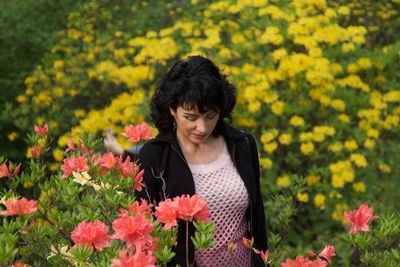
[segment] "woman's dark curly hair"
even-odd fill
[[[197,106],[200,113],[205,113],[209,109],[214,109],[219,111],[219,119],[212,134],[216,136],[221,134],[223,125],[231,122],[231,113],[236,103],[236,93],[235,87],[228,82],[225,75],[221,74],[219,68],[214,65],[212,61],[201,56],[192,56],[185,60],[181,60],[175,63],[158,85],[151,100],[151,116],[154,123],[160,132],[165,132],[173,129],[173,124],[174,120],[170,112],[169,108],[175,109],[179,106],[190,105],[189,107]]]

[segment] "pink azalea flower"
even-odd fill
[[[18,174],[20,170],[20,165],[19,165],[13,170],[13,164],[11,163],[9,163],[8,167],[6,163],[2,163],[4,164],[0,165],[0,178],[1,178],[9,176],[14,176]]]
[[[69,139],[71,140],[68,140],[67,145],[67,149],[66,147],[65,153],[68,153],[70,151],[75,151],[76,149],[73,139]]]
[[[156,208],[156,212],[154,213],[157,218],[156,222],[157,221],[160,222],[164,224],[164,229],[169,229],[178,225],[177,222],[178,209],[178,205],[177,201],[172,201],[171,199],[167,199],[159,203]]]
[[[197,195],[194,195],[190,197],[189,195],[182,195],[184,196],[174,198],[174,201],[178,201],[178,218],[188,221],[196,220],[205,222],[206,223],[208,222],[210,217],[210,213],[205,201],[204,198],[201,197]]]
[[[15,262],[12,266],[13,267],[24,267],[27,265],[25,263],[18,261],[19,262]]]
[[[264,263],[266,264],[268,263],[269,253],[268,248],[265,252],[263,251],[258,250],[253,248],[253,250],[255,253],[260,255]]]
[[[336,255],[335,252],[335,248],[331,245],[326,245],[323,250],[319,253],[319,256],[324,258],[325,259],[329,262],[331,262],[331,257]]]
[[[38,144],[35,144],[32,149],[31,151],[32,157],[38,159],[36,158],[40,158],[43,154],[44,151],[42,146]]]
[[[368,222],[374,219],[378,218],[378,216],[374,216],[373,213],[373,208],[369,208],[367,204],[362,204],[359,208],[358,210],[353,210],[349,212],[344,212],[344,218],[347,222],[351,224],[351,226],[348,233],[351,234],[359,232],[359,231],[368,232],[370,231],[368,224]]]
[[[312,261],[310,266],[313,267],[325,267],[327,266],[327,262],[326,261],[321,259],[322,258],[318,258],[316,259],[313,261]]]
[[[95,163],[100,165],[101,167],[100,171],[99,172],[100,174],[104,174],[105,171],[113,169],[116,166],[117,162],[113,152],[107,152],[99,158],[96,159]]]
[[[34,128],[35,132],[39,135],[42,136],[46,135],[46,134],[48,130],[48,125],[46,124],[43,126],[35,125]]]
[[[298,256],[293,260],[289,258],[283,263],[281,263],[281,267],[312,267],[312,261],[311,261],[307,258],[302,256]]]
[[[117,259],[112,259],[112,266],[119,267],[155,267],[156,265],[156,259],[151,252],[144,253],[143,251],[139,250],[138,250],[134,253],[130,253],[126,250],[123,250],[119,252],[119,258]]]
[[[69,158],[64,159],[63,164],[61,167],[61,168],[64,172],[64,173],[61,178],[62,179],[66,178],[74,172],[81,172],[89,169],[87,162],[87,158],[83,156],[81,156],[75,157],[74,155]]]
[[[71,233],[71,239],[75,242],[75,246],[80,245],[78,244],[87,245],[91,249],[95,248],[100,251],[106,247],[110,247],[111,245],[109,241],[111,239],[108,234],[109,228],[102,222],[98,220],[91,222],[83,221],[77,225]]]
[[[5,201],[5,205],[7,209],[8,210],[2,211],[0,211],[0,215],[7,216],[11,216],[16,215],[20,216],[23,215],[27,215],[33,213],[37,210],[37,201],[35,200],[28,200],[25,198],[23,198],[19,200],[13,199],[9,199]]]
[[[133,142],[137,142],[141,140],[148,140],[152,138],[151,128],[150,127],[147,123],[143,122],[140,124],[135,126],[133,125],[128,125],[126,128],[124,133],[122,133],[122,135],[127,137]]]
[[[250,239],[249,239],[245,237],[243,237],[242,240],[241,244],[245,247],[249,249],[252,249],[253,247],[254,241],[254,237],[253,237]]]
[[[112,224],[115,233],[112,237],[112,239],[119,239],[125,241],[128,248],[136,248],[136,250],[140,250],[143,247],[149,242],[153,242],[153,239],[150,234],[154,227],[145,217],[143,214],[138,214],[134,217],[130,216],[126,214],[122,214],[120,218],[115,220]]]
[[[120,213],[119,216],[121,216],[124,214],[128,215],[132,215],[134,216],[139,213],[145,215],[146,217],[150,217],[151,215],[153,204],[148,204],[146,199],[145,201],[142,197],[140,205],[138,201],[135,201],[132,205],[128,205],[128,210],[122,209],[120,209]]]
[[[117,165],[120,170],[122,176],[123,176],[126,178],[131,177],[135,177],[139,171],[139,167],[134,163],[130,161],[130,157],[129,156],[124,160],[126,161],[122,162],[122,156],[119,156],[117,159]]]
[[[143,169],[135,176],[134,181],[134,188],[136,191],[141,192],[143,187],[146,186],[143,183],[144,169]]]

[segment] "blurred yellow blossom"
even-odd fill
[[[283,111],[284,111],[284,107],[285,105],[283,101],[278,101],[274,103],[273,103],[271,107],[272,112],[276,115],[278,115],[276,116],[282,115]]]
[[[336,221],[341,221],[342,223],[346,223],[343,216],[345,210],[346,212],[349,208],[348,205],[343,203],[340,203],[335,205],[335,210],[332,214],[332,219]]]
[[[260,164],[262,168],[269,169],[271,168],[273,164],[272,160],[266,157],[261,157],[260,160]]]
[[[304,192],[305,193],[298,193],[296,197],[297,197],[297,199],[301,202],[307,203],[309,201],[309,197],[308,193]]]
[[[277,148],[277,144],[276,142],[273,142],[269,143],[264,144],[264,146],[263,146],[265,151],[270,154],[274,152]]]
[[[354,162],[356,166],[363,168],[364,168],[368,165],[367,161],[363,155],[359,153],[352,153],[350,156],[351,161],[353,161]]]
[[[371,139],[370,140],[369,138],[364,141],[364,146],[368,149],[373,149],[375,146],[375,140]]]
[[[352,151],[358,148],[358,146],[357,142],[353,139],[349,140],[346,140],[344,144],[344,146],[347,150]]]
[[[290,184],[290,180],[288,176],[286,175],[282,176],[279,176],[277,179],[276,184],[281,187],[288,187]]]
[[[321,176],[320,175],[310,174],[312,175],[308,175],[306,178],[307,185],[310,185],[308,186],[314,185],[320,182],[321,178]]]
[[[302,143],[300,147],[301,152],[305,155],[310,155],[314,150],[314,144],[311,142],[305,142],[307,143]]]
[[[332,186],[335,188],[343,188],[345,184],[346,183],[353,182],[354,180],[355,174],[350,161],[346,160],[347,161],[340,161],[333,163],[329,164],[329,168],[332,174]]]
[[[340,114],[338,117],[339,121],[343,122],[344,123],[348,123],[350,121],[350,117],[348,115],[344,114]]]
[[[265,132],[261,135],[261,139],[260,137],[262,143],[268,143],[273,140],[278,136],[278,132],[279,133],[277,129],[271,129]]]
[[[290,119],[290,125],[297,127],[303,126],[304,125],[304,121],[302,117],[295,115],[294,117],[293,115]]]
[[[18,136],[18,133],[14,131],[12,132],[7,135],[8,139],[12,142],[15,141]]]
[[[326,199],[325,195],[324,195],[320,193],[319,193],[314,196],[314,202],[315,206],[321,209],[324,209],[325,207],[325,199]]]
[[[279,142],[284,145],[287,145],[291,143],[292,139],[292,137],[290,133],[284,133],[280,135],[279,138]]]
[[[366,190],[366,186],[364,182],[356,182],[358,183],[354,183],[353,186],[353,190],[356,192],[365,192]]]
[[[382,163],[383,164],[379,164],[379,170],[383,173],[391,173],[391,167],[389,165]]]

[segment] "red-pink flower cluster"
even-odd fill
[[[143,122],[141,124],[134,126],[136,125],[128,125],[126,128],[124,133],[122,133],[122,135],[127,137],[133,142],[137,142],[141,140],[148,140],[152,138],[153,138],[151,129],[149,125],[147,123]]]
[[[351,224],[351,226],[348,232],[351,234],[359,232],[359,231],[368,232],[370,231],[368,224],[371,220],[378,218],[378,216],[374,216],[373,213],[374,212],[373,208],[369,208],[367,204],[362,204],[357,210],[353,210],[349,212],[344,212],[344,218],[347,222]]]
[[[45,136],[48,131],[48,125],[46,124],[43,126],[35,125],[34,128],[35,132],[39,135],[41,136]]]
[[[188,195],[184,195],[176,197],[172,200],[170,199],[160,202],[156,209],[155,215],[158,221],[165,224],[163,229],[168,229],[172,227],[177,226],[177,220],[180,219],[187,221],[194,221],[192,220],[202,221],[206,223],[208,222],[210,217],[210,213],[205,201],[203,198],[197,195],[190,196]]]
[[[31,150],[32,158],[36,158],[34,159],[40,158],[43,154],[44,150],[42,145],[39,144],[35,144],[32,148]]]
[[[0,211],[0,215],[7,216],[11,216],[16,215],[20,216],[23,215],[27,215],[33,213],[37,210],[37,201],[35,200],[29,200],[25,198],[23,198],[19,200],[13,199],[9,199],[5,201],[5,205],[7,209],[8,210],[2,211]]]
[[[123,250],[119,252],[119,258],[115,259],[112,259],[112,266],[119,267],[155,267],[156,265],[156,259],[153,254],[149,251],[144,252],[144,251],[139,250],[134,253],[130,252],[127,250]]]
[[[106,247],[110,247],[111,245],[109,241],[111,239],[108,234],[109,228],[102,222],[98,220],[91,222],[83,221],[77,225],[71,233],[71,238],[75,243],[75,247],[80,244],[87,246],[91,249],[95,248],[100,251]]]
[[[330,263],[331,261],[331,257],[336,255],[334,247],[331,245],[326,245],[322,251],[318,254],[319,257],[311,261],[308,257],[298,256],[294,259],[286,259],[286,261],[281,264],[281,267],[326,267],[328,262]],[[317,255],[312,251],[310,251],[306,254],[310,257],[313,257]]]
[[[67,177],[73,173],[74,171],[76,172],[80,172],[88,170],[89,168],[87,160],[88,159],[84,156],[79,156],[75,157],[73,154],[71,157],[64,159],[61,169],[65,172],[64,173],[61,178],[63,179]]]
[[[6,177],[10,176],[10,177],[14,176],[18,174],[20,170],[20,165],[17,165],[15,169],[13,171],[13,164],[10,162],[8,166],[7,165],[6,163],[1,164],[0,167],[0,178]]]

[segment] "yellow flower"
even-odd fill
[[[350,161],[339,161],[335,163],[331,163],[329,166],[330,172],[331,170],[332,175],[331,180],[332,178],[332,186],[335,188],[343,188],[345,184],[346,183],[353,182],[355,174]]]
[[[53,64],[53,67],[57,69],[58,68],[62,68],[64,65],[64,61],[62,60],[55,60]]]
[[[262,168],[269,169],[271,168],[273,164],[272,160],[266,157],[262,157],[261,159],[260,157],[260,164]]]
[[[367,139],[364,141],[364,145],[366,148],[371,150],[372,149],[375,147],[375,140],[371,139]]]
[[[343,112],[345,109],[346,108],[345,103],[343,100],[339,99],[333,99],[330,103],[331,107],[338,111]]]
[[[314,144],[311,142],[305,142],[307,143],[302,143],[300,147],[301,152],[305,155],[310,155],[314,150]]]
[[[261,135],[261,139],[260,137],[262,143],[268,143],[277,137],[278,133],[279,133],[277,129],[272,129],[270,130],[269,130]]]
[[[342,51],[346,53],[347,52],[354,51],[355,49],[355,45],[352,43],[343,43],[342,46]]]
[[[282,115],[282,114],[284,110],[284,106],[285,106],[284,102],[280,101],[276,101],[278,102],[273,103],[271,107],[272,112],[276,115],[278,116]]]
[[[8,138],[11,142],[15,141],[18,136],[18,133],[16,132],[13,132],[9,133],[7,137],[8,137]]]
[[[281,134],[279,137],[279,142],[284,145],[287,145],[291,143],[292,139],[292,137],[290,133],[284,133],[286,134]]]
[[[364,182],[356,182],[358,183],[354,183],[353,186],[353,190],[356,192],[365,192],[366,190],[366,186]]]
[[[256,101],[258,100],[254,101],[251,101],[248,105],[248,110],[253,113],[258,111],[261,107],[261,105],[260,101]]]
[[[16,101],[20,103],[25,103],[27,101],[27,97],[24,95],[19,95],[16,97]]]
[[[368,58],[363,57],[359,59],[358,58],[357,64],[360,68],[365,69],[370,68],[372,65],[371,60]]]
[[[338,120],[344,123],[348,123],[350,121],[350,117],[348,115],[344,114],[340,114],[338,117]]]
[[[317,194],[316,194],[314,198],[314,202],[315,206],[321,209],[324,209],[325,207],[325,201],[326,197],[323,194],[319,193]]]
[[[364,168],[368,165],[366,160],[364,156],[362,154],[358,153],[352,153],[350,157],[351,161],[352,161],[359,167]]]
[[[289,177],[285,175],[286,176],[280,176],[278,177],[276,182],[278,186],[283,187],[288,187],[290,185],[290,181]]]
[[[359,72],[360,69],[358,65],[354,63],[350,63],[347,67],[347,71],[350,73],[354,74],[358,72]]]
[[[282,48],[275,50],[272,52],[272,57],[275,62],[276,62],[287,56],[287,52],[286,49]]]
[[[390,173],[391,171],[391,169],[389,165],[383,163],[379,165],[379,170],[383,173]]]
[[[384,95],[383,96],[383,100],[386,102],[400,102],[400,90],[394,90],[389,92]]]
[[[291,125],[296,127],[300,127],[304,125],[304,121],[302,117],[296,115],[291,117],[289,122],[290,124]]]
[[[354,139],[349,140],[345,141],[345,142],[344,146],[347,150],[352,151],[358,148],[358,144],[357,143]]]
[[[334,153],[340,152],[342,150],[343,146],[340,142],[335,142],[331,144],[330,144],[328,148],[328,150]]]
[[[321,177],[322,176],[318,175],[310,174],[312,175],[308,175],[306,178],[306,181],[309,186],[319,183],[321,179]]]
[[[274,152],[277,148],[277,143],[275,142],[270,142],[272,143],[268,143],[264,144],[264,149],[266,152],[270,154]]]
[[[297,195],[297,199],[301,202],[307,203],[309,201],[309,197],[308,193],[298,193]]]
[[[62,149],[57,148],[55,150],[54,148],[53,155],[54,159],[57,161],[61,162],[63,160],[64,156],[64,151],[60,150]]]
[[[350,14],[350,10],[349,7],[345,6],[340,6],[338,10],[338,12],[340,15],[344,15],[346,16]]]
[[[380,138],[379,137],[379,131],[375,129],[371,128],[369,129],[368,129],[367,133],[368,137],[376,139]]]
[[[337,221],[341,221],[342,223],[346,223],[343,216],[344,212],[345,211],[349,209],[348,205],[347,205],[343,203],[338,203],[340,204],[336,204],[335,209],[335,210],[332,214],[332,219]]]

